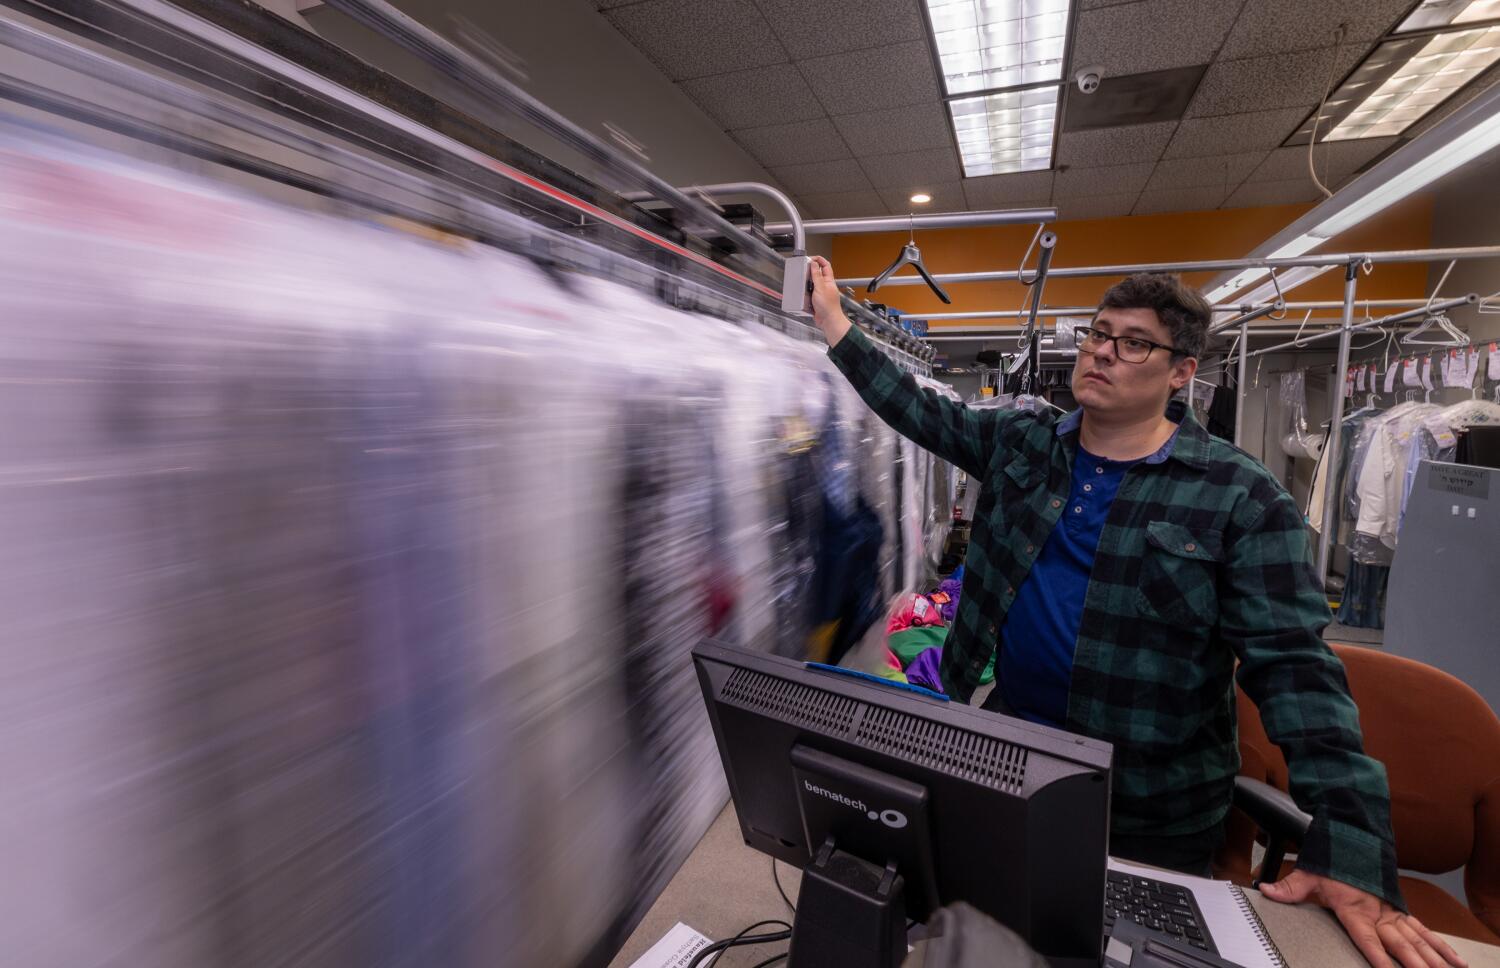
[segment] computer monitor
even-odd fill
[[[1100,964],[1110,807],[1111,745],[948,701],[936,693],[708,641],[694,649],[693,656],[745,843],[805,871],[792,938],[790,967],[896,965],[906,953],[906,916],[921,922],[939,907],[963,900],[1014,930],[1054,966]]]

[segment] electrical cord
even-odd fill
[[[789,952],[773,956],[756,964],[753,968],[765,968],[776,963],[787,959]]]
[[[689,964],[687,968],[699,968],[709,956],[714,956],[714,962],[717,963],[717,954],[731,947],[766,943],[789,939],[791,935],[791,924],[779,919],[767,919],[751,924],[729,940],[712,943],[699,951]],[[750,931],[766,925],[783,925],[787,930],[759,935],[749,935]]]
[[[1334,33],[1334,42],[1332,60],[1329,67],[1328,80],[1317,112],[1314,116],[1308,150],[1308,167],[1311,178],[1318,189],[1327,197],[1332,197],[1333,192],[1328,189],[1319,178],[1314,163],[1314,152],[1317,142],[1318,127],[1333,87],[1334,73],[1338,67],[1340,53],[1347,31],[1347,24],[1340,24]]]
[[[776,858],[772,857],[771,863],[773,878],[778,892],[792,914],[795,915],[796,911],[796,907],[791,901],[779,881],[779,876],[776,865]]]

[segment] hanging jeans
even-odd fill
[[[1362,564],[1351,560],[1349,574],[1337,616],[1339,622],[1348,626],[1361,628],[1382,629],[1384,600],[1390,570],[1389,566]]]

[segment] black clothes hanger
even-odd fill
[[[867,285],[867,292],[875,292],[887,279],[904,266],[911,265],[920,275],[933,292],[946,304],[952,304],[951,298],[934,279],[923,264],[920,250],[914,242],[914,227],[909,241],[904,246],[899,256]]]

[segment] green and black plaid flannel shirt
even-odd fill
[[[1294,799],[1315,818],[1299,854],[1299,867],[1349,883],[1403,908],[1397,876],[1385,769],[1363,752],[1360,728],[1341,663],[1320,637],[1331,616],[1312,562],[1308,530],[1291,497],[1259,462],[1206,432],[1179,401],[1167,413],[1181,424],[1170,458],[1159,464],[1138,463],[1128,472],[1108,513],[1093,565],[1074,656],[1066,729],[1114,743],[1113,830],[1119,834],[1187,835],[1221,822],[1229,809],[1238,762],[1233,678],[1257,705],[1267,734],[1286,754]],[[983,483],[972,526],[958,614],[946,641],[941,666],[945,690],[964,702],[971,697],[1021,585],[1058,521],[1069,491],[1078,433],[1060,433],[1053,414],[967,408],[922,388],[855,329],[829,353],[869,406],[891,427]]]

